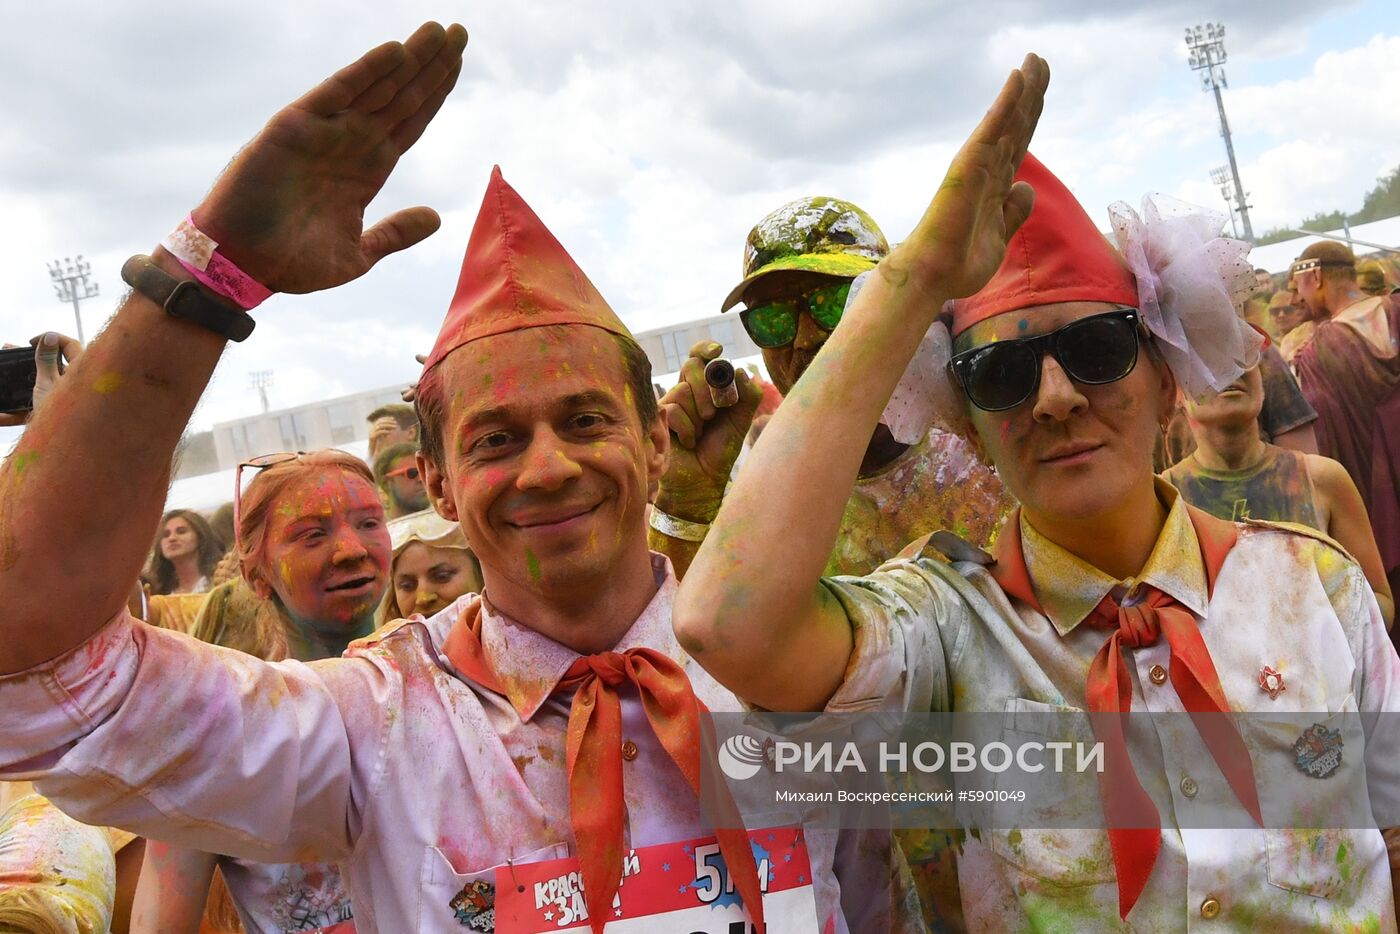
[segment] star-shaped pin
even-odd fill
[[[1279,694],[1287,690],[1282,674],[1269,666],[1264,666],[1261,670],[1259,677],[1259,685],[1261,690],[1269,694],[1271,700],[1276,700]]]

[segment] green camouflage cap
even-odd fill
[[[886,239],[869,214],[851,202],[827,197],[808,197],[789,202],[763,218],[748,234],[744,256],[744,278],[725,298],[721,311],[728,311],[740,301],[745,290],[757,279],[777,271],[803,271],[850,279],[874,267],[890,251]]]

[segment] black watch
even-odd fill
[[[129,258],[122,267],[121,277],[134,290],[160,305],[172,316],[190,321],[232,341],[241,342],[251,334],[255,326],[253,318],[233,304],[217,299],[193,280],[177,280],[155,265],[148,256],[138,254]]]

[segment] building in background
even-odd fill
[[[693,321],[637,333],[635,337],[651,362],[654,382],[659,392],[663,392],[671,386],[692,345],[701,341],[712,340],[724,346],[724,356],[737,365],[741,365],[766,378],[766,371],[763,367],[760,348],[749,338],[736,311],[730,314],[716,315]]]
[[[254,456],[278,451],[306,451],[334,447],[344,447],[358,441],[367,441],[369,428],[367,416],[382,404],[401,403],[402,383],[256,415],[216,424],[212,430],[216,470],[228,470]]]

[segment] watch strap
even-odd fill
[[[242,310],[209,294],[197,281],[176,279],[154,264],[148,256],[139,254],[130,257],[122,267],[122,279],[135,290],[163,307],[171,316],[187,320],[235,342],[241,342],[251,334],[255,326],[254,320]]]

